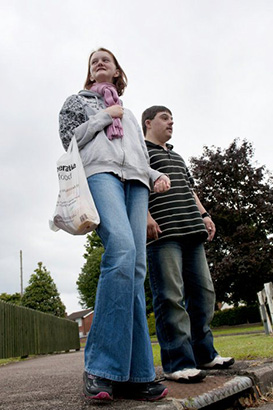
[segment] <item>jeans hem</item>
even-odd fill
[[[151,376],[151,378],[144,377],[146,378],[138,377],[130,377],[128,381],[132,383],[147,383],[152,382],[154,381],[156,376],[154,372],[153,376]]]
[[[130,377],[113,375],[104,371],[97,370],[93,370],[85,368],[85,370],[88,374],[99,377],[114,381],[120,382],[124,382],[128,381],[129,378]]]
[[[85,370],[88,374],[99,377],[118,382],[123,382],[142,383],[146,383],[154,381],[156,376],[155,373],[150,377],[137,377],[121,376],[111,374],[103,371],[97,370],[90,370],[86,368],[85,369]]]

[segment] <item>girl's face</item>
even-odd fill
[[[112,56],[108,53],[104,51],[96,51],[92,56],[90,60],[90,77],[91,81],[94,81],[98,83],[104,82],[108,82],[113,83],[114,78],[119,76],[119,71],[116,67],[115,63]]]

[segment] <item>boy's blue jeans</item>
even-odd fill
[[[214,289],[207,262],[203,244],[176,240],[166,240],[162,239],[150,244],[147,248],[150,281],[153,295],[153,302],[156,321],[157,336],[161,347],[161,353],[162,365],[165,372],[169,373],[188,368],[195,368],[199,365],[212,361],[217,354],[213,344],[213,337],[209,325],[214,313],[215,296]]]
[[[88,178],[89,186],[101,220],[97,230],[105,249],[102,259],[100,276],[97,291],[93,322],[89,333],[85,350],[85,370],[90,374],[116,381],[149,382],[155,379],[152,350],[147,326],[144,287],[144,282],[146,274],[146,237],[148,200],[149,192],[148,188],[138,181],[122,181],[110,173],[100,173]]]

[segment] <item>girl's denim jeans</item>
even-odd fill
[[[88,178],[88,183],[101,220],[97,230],[105,249],[101,263],[101,271],[97,291],[93,322],[88,337],[85,349],[85,370],[90,374],[116,381],[147,382],[153,381],[155,377],[152,350],[147,326],[144,287],[144,282],[146,274],[146,234],[147,214],[149,190],[146,186],[137,181],[127,181],[123,182],[117,177],[109,173],[99,173]]]

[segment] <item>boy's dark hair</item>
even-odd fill
[[[163,106],[151,106],[144,111],[142,115],[142,127],[144,135],[145,137],[146,135],[147,129],[145,123],[146,120],[153,120],[158,112],[168,112],[171,116],[172,114],[172,112],[167,107]]]

